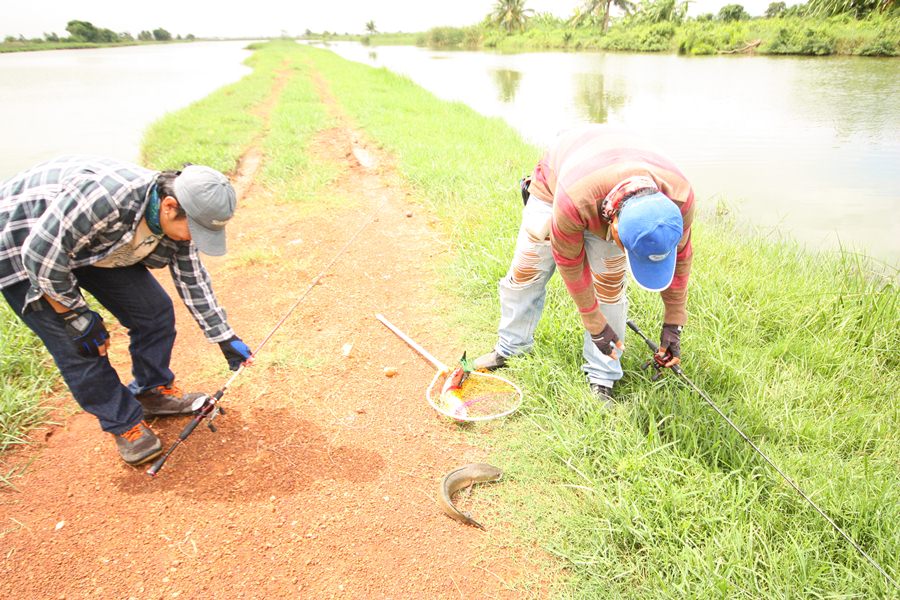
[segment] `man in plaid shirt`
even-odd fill
[[[43,341],[79,406],[97,417],[103,430],[113,434],[123,460],[133,466],[150,460],[162,452],[162,443],[142,419],[153,416],[190,413],[197,394],[182,394],[174,385],[175,377],[169,366],[176,333],[173,302],[147,269],[168,266],[178,292],[209,341],[219,344],[232,370],[252,359],[250,350],[227,324],[225,312],[216,302],[208,275],[200,260],[198,250],[210,255],[225,254],[225,223],[233,216],[236,200],[233,188],[223,174],[207,167],[189,165],[182,171],[158,172],[117,160],[85,156],[66,156],[33,167],[0,184],[0,290],[13,310]],[[109,336],[100,315],[90,308],[81,292],[86,289],[129,330],[133,380],[124,386],[108,360]]]

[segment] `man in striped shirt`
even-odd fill
[[[225,254],[224,227],[235,211],[235,192],[225,176],[209,167],[187,166],[182,172],[158,172],[116,160],[83,156],[68,156],[40,164],[0,184],[0,291],[20,319],[38,335],[54,359],[66,383],[81,408],[97,417],[103,430],[113,434],[122,459],[131,465],[146,462],[162,452],[162,443],[142,419],[147,416],[191,413],[196,394],[182,394],[174,385],[175,377],[169,365],[176,332],[172,301],[147,269],[168,266],[179,294],[210,342],[217,342],[233,370],[252,357],[249,349],[227,324],[225,312],[218,304],[197,250],[212,255]],[[90,308],[81,292],[86,289],[129,330],[133,381],[126,387],[108,361],[109,337],[101,316]]]
[[[501,315],[498,343],[493,351],[477,359],[475,367],[490,370],[504,366],[508,357],[530,351],[534,341],[533,335],[543,308],[546,284],[557,267],[584,323],[583,368],[592,390],[608,408],[612,404],[612,386],[622,375],[621,360],[627,308],[625,268],[641,288],[660,292],[664,307],[660,352],[669,367],[680,362],[680,333],[686,321],[687,286],[692,254],[690,231],[694,210],[694,195],[690,184],[673,162],[642,138],[622,129],[592,123],[563,133],[538,163],[532,176],[512,264],[499,284]]]

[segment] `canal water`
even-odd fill
[[[634,129],[653,139],[673,157],[694,185],[702,206],[709,210],[724,207],[746,224],[769,236],[788,236],[815,250],[849,249],[861,251],[896,267],[900,266],[900,59],[713,56],[701,58],[651,54],[538,52],[513,54],[461,51],[437,51],[414,47],[368,47],[355,43],[332,43],[327,47],[343,57],[403,74],[443,99],[462,101],[485,115],[502,117],[537,147],[546,147],[561,130],[585,122],[615,123]]]
[[[548,145],[561,130],[586,121],[622,124],[651,137],[671,155],[694,184],[702,209],[726,208],[744,223],[770,236],[789,236],[814,249],[848,248],[869,254],[896,270],[900,262],[900,59],[852,58],[687,57],[647,54],[537,52],[514,54],[436,51],[409,46],[368,47],[355,43],[335,43],[327,47],[346,58],[406,75],[441,98],[462,101],[483,114],[502,117],[538,148]],[[249,53],[246,42],[198,42],[181,44],[0,54],[0,180],[39,161],[64,153],[96,153],[138,161],[140,140],[147,126],[167,112],[183,107],[250,72],[242,63]]]
[[[247,41],[228,41],[132,46],[113,48],[62,50],[0,54],[0,181],[31,165],[64,153],[91,153],[138,161],[140,142],[146,128],[161,116],[206,96],[219,87],[239,79],[251,70],[242,63],[250,54]]]

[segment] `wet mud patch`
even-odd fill
[[[362,483],[376,480],[386,465],[381,455],[368,449],[332,444],[322,429],[311,421],[298,418],[294,412],[286,409],[230,409],[214,421],[219,431],[214,434],[202,423],[175,452],[155,479],[146,475],[146,465],[140,468],[125,468],[114,476],[113,486],[123,493],[134,495],[168,492],[197,501],[242,502],[249,500],[263,500],[301,493],[317,481],[334,480]],[[164,441],[165,448],[174,441],[189,419],[160,419],[153,427]]]

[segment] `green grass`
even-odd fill
[[[648,351],[629,335],[625,379],[616,387],[623,405],[610,415],[598,410],[579,371],[581,324],[558,277],[551,286],[533,354],[514,361],[508,372],[526,389],[526,401],[519,414],[485,438],[475,431],[472,439],[493,449],[492,461],[506,470],[506,484],[486,490],[503,509],[502,522],[514,523],[523,540],[537,543],[562,562],[568,577],[554,593],[560,597],[873,598],[891,595],[883,579],[707,406],[671,376],[652,385],[638,369]],[[683,341],[686,372],[785,470],[896,578],[900,551],[900,405],[897,401],[900,300],[895,284],[874,277],[850,256],[813,256],[789,242],[764,241],[710,215],[696,225],[689,323]],[[398,158],[400,170],[440,218],[457,252],[444,289],[457,291],[458,319],[447,323],[473,353],[491,348],[499,315],[495,284],[508,267],[519,219],[516,179],[532,167],[539,154],[499,120],[484,118],[462,105],[440,101],[404,78],[343,60],[323,50],[307,49],[341,103],[378,142]],[[630,317],[656,338],[662,312],[658,295],[632,290]]]
[[[874,14],[867,18],[859,20],[846,16],[823,18],[804,17],[764,18],[730,22],[689,20],[682,24],[667,22],[652,24],[623,20],[614,22],[605,35],[598,26],[574,27],[559,19],[532,19],[524,31],[511,34],[495,27],[482,24],[463,28],[437,27],[419,35],[418,44],[436,47],[487,48],[509,51],[544,49],[589,50],[606,50],[636,52],[678,52],[692,55],[713,54],[741,49],[758,39],[762,41],[754,51],[759,54],[900,56],[900,17]]]
[[[263,120],[253,109],[266,100],[290,49],[284,44],[275,44],[266,53],[254,53],[245,63],[254,70],[236,83],[226,86],[188,107],[168,114],[149,127],[142,144],[142,161],[146,166],[156,169],[180,169],[184,163],[203,164],[224,172],[232,172],[238,159],[256,136],[262,135]]]
[[[148,42],[126,41],[111,43],[73,42],[60,42],[38,41],[31,40],[23,41],[18,41],[4,42],[0,43],[0,53],[24,52],[33,51],[75,49],[101,48],[112,47],[129,46],[150,43],[160,43],[158,42]]]
[[[302,51],[296,44],[289,43],[293,58],[290,66],[291,76],[282,93],[281,100],[272,112],[270,131],[263,145],[266,157],[261,179],[275,194],[278,201],[302,204],[314,202],[321,191],[338,176],[339,170],[338,166],[313,158],[309,152],[296,150],[307,148],[317,132],[334,125],[332,118],[328,116],[311,79],[307,62],[301,59]]]
[[[43,422],[47,415],[47,408],[41,404],[43,399],[52,389],[57,378],[52,362],[38,339],[18,319],[6,302],[2,300],[0,307],[0,377],[0,453],[12,446],[24,443],[26,431]],[[4,478],[0,477],[0,485]]]

